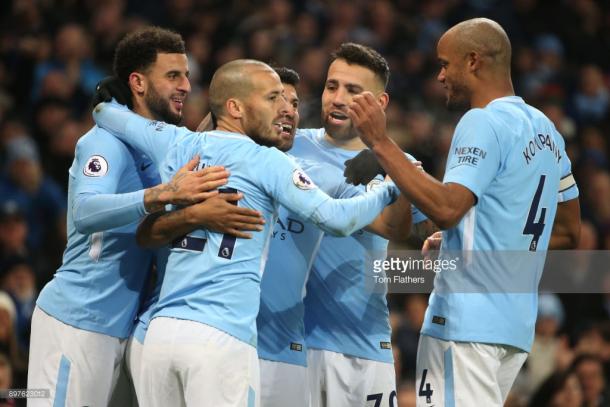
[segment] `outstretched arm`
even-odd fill
[[[350,106],[349,115],[363,140],[377,156],[381,165],[392,178],[398,187],[413,204],[443,230],[455,226],[466,213],[476,202],[475,193],[463,185],[453,182],[442,183],[427,174],[420,172],[405,156],[398,146],[387,136],[386,131],[385,113],[370,92],[365,92],[354,97],[353,102]],[[489,165],[496,157],[489,157]],[[484,121],[481,126],[485,125]]]
[[[221,167],[211,167],[198,171],[192,171],[199,161],[196,156],[180,170],[169,183],[159,185],[143,190],[128,193],[118,194],[113,193],[116,189],[116,182],[104,190],[97,188],[86,188],[81,192],[77,192],[74,201],[73,219],[76,230],[80,233],[89,234],[129,224],[138,220],[147,214],[163,210],[166,204],[189,204],[210,198],[218,194],[215,189],[227,183],[228,173]]]
[[[179,137],[193,133],[185,128],[167,124],[163,122],[151,120],[138,115],[125,107],[116,103],[100,103],[93,109],[93,117],[97,125],[111,133],[125,143],[142,152],[148,156],[159,169],[170,146],[174,144]]]
[[[321,229],[330,234],[338,236],[347,236],[371,223],[376,218],[386,205],[390,204],[397,198],[398,192],[395,187],[385,183],[370,193],[347,199],[332,199],[312,182],[308,175],[290,158],[274,149],[265,151],[266,156],[260,158],[260,162],[264,163],[265,167],[260,169],[268,176],[263,186],[271,196],[287,209],[317,225]]]

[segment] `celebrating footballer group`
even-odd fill
[[[442,183],[425,173],[415,158],[401,150],[387,134],[385,112],[391,97],[386,91],[391,70],[383,56],[368,46],[345,42],[332,53],[321,100],[322,129],[299,129],[299,74],[288,67],[272,67],[261,61],[242,59],[227,62],[215,72],[209,86],[209,113],[196,133],[179,125],[190,88],[188,63],[184,42],[177,33],[153,26],[126,35],[115,50],[114,75],[98,84],[93,115],[96,125],[79,140],[69,175],[68,241],[61,267],[39,296],[32,321],[28,389],[50,389],[51,399],[29,399],[30,406],[290,406],[307,407],[398,406],[386,290],[371,290],[366,283],[373,273],[366,260],[372,255],[384,260],[388,242],[404,242],[415,236],[428,248],[465,253],[516,251],[545,253],[549,249],[573,248],[580,229],[578,192],[562,138],[548,118],[514,94],[511,78],[511,44],[503,28],[491,19],[477,18],[461,22],[445,32],[437,43],[438,79],[445,89],[447,108],[464,112],[454,132]],[[457,277],[437,274],[419,340],[416,371],[417,406],[502,406],[532,346],[541,266],[502,272],[529,282],[526,290],[497,292],[486,287],[493,268],[476,277],[477,292],[450,289]],[[552,146],[524,155],[531,140],[541,135]]]

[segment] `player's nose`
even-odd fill
[[[187,76],[183,76],[181,81],[179,82],[177,90],[188,93],[192,92],[191,91],[191,86],[189,78]]]
[[[279,113],[283,115],[288,115],[288,113],[291,109],[291,106],[286,99],[282,97],[278,99],[280,104],[278,108],[279,109]]]
[[[348,96],[348,93],[344,90],[342,88],[338,88],[336,92],[334,92],[332,100],[333,105],[337,107],[343,107],[349,104]]]

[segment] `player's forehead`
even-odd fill
[[[298,100],[298,95],[296,89],[293,85],[285,83],[283,83],[284,93],[285,97],[290,101],[294,100]]]
[[[455,44],[454,37],[452,32],[447,32],[440,38],[437,44],[437,57],[439,60],[448,61],[455,53]]]
[[[188,59],[186,54],[176,53],[158,53],[155,62],[150,66],[150,71],[155,73],[164,74],[170,71],[177,71],[183,73],[188,72]]]
[[[280,80],[279,76],[272,69],[258,68],[254,68],[247,73],[248,77],[252,84],[253,92],[260,94],[266,94],[274,92],[282,93],[284,91],[284,87]]]
[[[377,86],[379,86],[377,82],[379,81],[374,72],[370,69],[361,65],[355,64],[351,64],[342,59],[336,59],[329,67],[327,77],[327,82],[332,82],[341,85],[353,85],[361,87],[364,90],[371,90]]]

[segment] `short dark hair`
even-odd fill
[[[344,60],[351,65],[358,65],[369,69],[374,72],[376,76],[380,79],[385,89],[387,86],[389,80],[390,72],[389,66],[385,58],[372,48],[360,44],[352,43],[342,43],[338,49],[331,54],[331,63],[338,59]]]
[[[295,87],[299,84],[300,80],[300,76],[295,70],[285,67],[273,67],[273,68],[280,78],[281,82],[287,84],[291,85]]]
[[[115,51],[113,69],[116,76],[127,84],[130,73],[135,71],[144,72],[156,61],[158,53],[173,53],[186,54],[185,43],[180,35],[172,31],[160,27],[152,26],[130,33],[123,38],[119,43]]]

